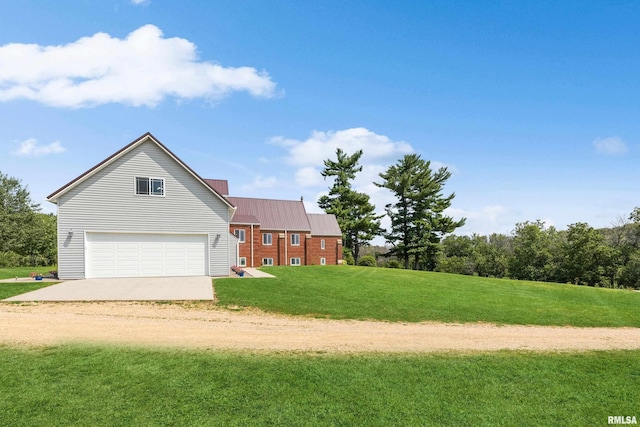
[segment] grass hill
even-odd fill
[[[345,266],[306,266],[302,267],[271,267],[262,269],[274,275],[276,279],[215,279],[214,285],[219,304],[229,306],[254,307],[271,312],[329,318],[412,322],[427,321],[456,322],[487,322],[500,324],[563,325],[586,327],[640,327],[640,293],[623,290],[584,287],[573,285],[486,278],[440,273],[392,269]]]

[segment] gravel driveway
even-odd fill
[[[585,350],[640,349],[640,328],[589,328],[522,326],[498,326],[487,324],[397,323],[370,321],[329,320],[268,314],[253,310],[231,311],[205,303],[189,305],[166,305],[151,303],[119,302],[95,303],[50,303],[0,304],[0,344],[38,346],[74,342],[109,343],[132,345],[210,349],[322,352],[342,353],[383,352],[420,353],[442,351],[544,350],[576,351]]]

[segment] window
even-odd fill
[[[164,196],[164,178],[135,177],[135,194],[138,195]]]
[[[240,243],[244,243],[245,241],[245,230],[243,229],[235,229],[234,231],[234,235],[238,238]]]
[[[322,265],[326,265],[326,258],[321,258],[320,260],[320,264]]]
[[[290,265],[293,266],[297,266],[301,265],[301,259],[299,258],[291,258],[290,261]]]
[[[299,246],[300,244],[300,234],[291,234],[291,245],[294,246]]]
[[[265,245],[272,245],[272,234],[270,233],[263,233],[262,236],[262,244]]]
[[[239,266],[244,267],[246,267],[246,257],[240,257],[239,260]]]
[[[325,250],[325,239],[322,239],[321,242],[321,249],[324,250]]]
[[[272,266],[273,264],[273,258],[263,258],[262,261],[262,265],[265,266]]]

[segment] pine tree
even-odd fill
[[[332,177],[334,181],[328,195],[321,196],[317,204],[327,213],[335,215],[343,234],[344,247],[350,250],[357,265],[360,247],[370,241],[381,232],[380,223],[381,216],[375,215],[375,206],[370,203],[370,198],[367,194],[355,191],[352,187],[352,182],[355,178],[356,174],[362,170],[359,160],[363,153],[360,149],[352,155],[348,155],[339,147],[336,152],[337,160],[328,159],[324,161],[324,168],[321,173],[324,178]]]
[[[404,261],[405,268],[410,268],[410,259],[413,259],[413,269],[423,269],[434,270],[441,238],[464,224],[466,219],[456,221],[451,217],[444,215],[443,211],[451,205],[455,192],[445,197],[442,193],[443,187],[452,174],[444,166],[434,173],[430,167],[430,162],[423,160],[418,154],[408,154],[379,175],[384,181],[374,185],[389,189],[397,199],[396,203],[386,205],[386,211],[391,221],[391,228],[384,236],[393,246],[391,253]]]

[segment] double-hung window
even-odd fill
[[[262,244],[265,245],[272,245],[272,234],[270,233],[263,233],[262,236]]]
[[[137,177],[135,177],[135,195],[165,196],[165,182],[163,178]]]
[[[294,246],[299,246],[300,244],[300,234],[291,234],[291,245]]]
[[[244,243],[245,241],[245,230],[243,229],[235,229],[234,231],[234,235],[239,239],[239,243]]]

